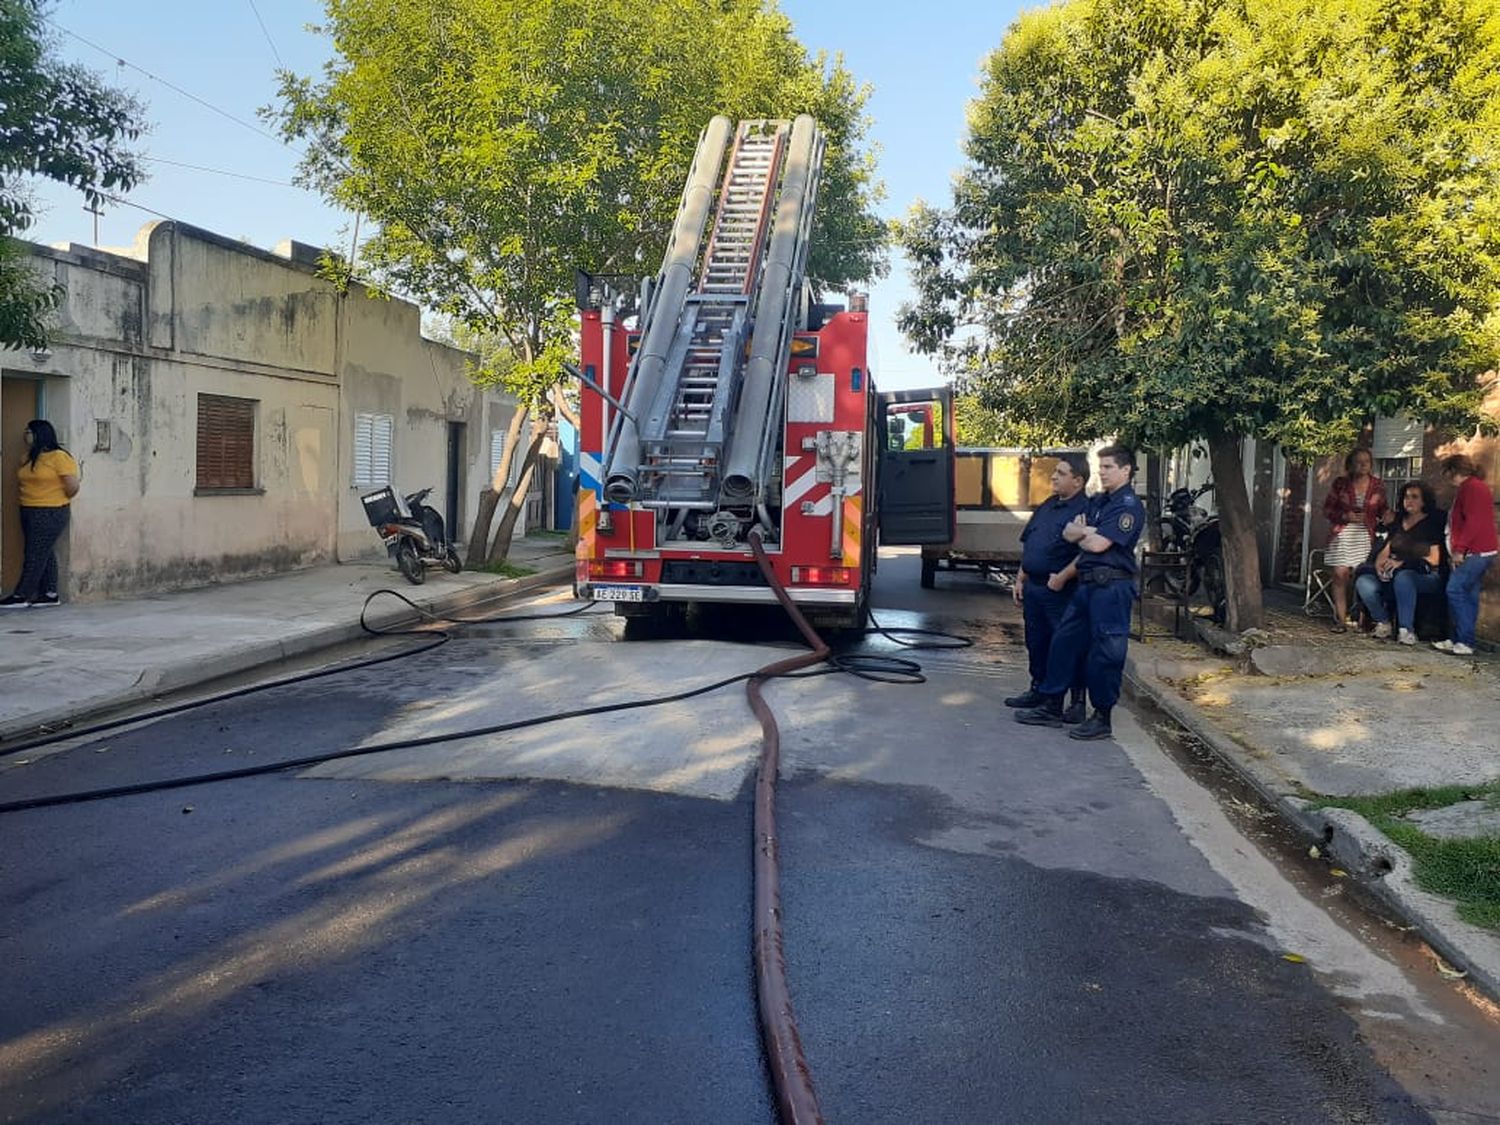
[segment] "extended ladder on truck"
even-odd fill
[[[775,392],[791,341],[790,314],[799,302],[823,143],[814,121],[746,121],[734,126],[717,117],[702,136],[654,297],[642,320],[639,345],[626,380],[624,410],[616,417],[605,458],[608,498],[660,511],[664,522],[680,528],[688,512],[735,507],[748,514],[765,496],[774,452],[767,439],[780,401]],[[724,517],[720,527],[748,530],[749,518]],[[738,474],[725,481],[730,463],[740,466]]]
[[[654,507],[716,506],[721,460],[726,438],[727,418],[740,375],[749,319],[749,304],[787,133],[785,123],[763,128],[762,123],[746,122],[738,126],[694,293],[687,296],[656,399],[640,426],[644,470],[655,494],[642,502]]]
[[[867,614],[878,543],[947,543],[953,530],[952,414],[949,390],[877,394],[868,367],[869,315],[859,294],[844,306],[815,304],[806,275],[825,143],[815,121],[805,115],[792,122],[712,120],[701,137],[659,274],[642,288],[643,306],[620,318],[614,297],[580,286],[580,473],[576,589],[580,597],[612,602],[623,616],[657,618],[703,602],[770,603],[776,596],[750,541],[753,534],[765,548],[764,565],[816,624],[860,625]],[[936,401],[926,417],[943,420],[923,449],[906,448],[904,418],[923,395]]]

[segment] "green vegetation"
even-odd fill
[[[44,31],[44,0],[0,0],[0,153],[0,349],[46,347],[48,317],[62,297],[61,287],[44,282],[33,270],[29,257],[11,236],[29,229],[34,219],[24,177],[42,177],[80,190],[90,205],[97,208],[111,191],[126,191],[144,177],[139,162],[124,146],[140,135],[142,107],[132,98],[105,85],[95,74],[77,66],[64,64],[55,57]]]
[[[469,559],[500,557],[507,550],[563,367],[575,352],[575,271],[638,276],[656,271],[702,129],[715,112],[742,119],[811,113],[823,127],[828,144],[809,273],[816,282],[839,287],[884,273],[887,229],[875,210],[882,193],[866,141],[868,89],[856,82],[839,57],[809,56],[771,0],[353,0],[325,0],[326,28],[338,54],[316,78],[281,72],[279,105],[264,111],[288,139],[308,150],[299,178],[331,201],[363,217],[368,234],[351,261],[332,265],[346,278],[355,272],[405,294],[487,341],[475,380],[504,385],[536,422],[529,444],[521,439],[524,415],[517,413],[495,478],[477,509]],[[492,543],[488,531],[501,492],[512,479],[511,500]],[[509,459],[525,451],[521,472],[511,475]]]
[[[1238,445],[1245,436],[1275,441],[1296,455],[1346,448],[1370,415],[1406,410],[1436,423],[1470,427],[1481,420],[1481,376],[1500,362],[1500,7],[1491,0],[1281,0],[1220,5],[1191,0],[1068,0],[1023,14],[986,62],[951,208],[917,207],[897,235],[912,262],[917,301],[902,311],[901,327],[922,350],[939,355],[967,392],[1030,432],[1033,444],[1081,442],[1112,435],[1150,449],[1207,440],[1224,524],[1232,628],[1259,625],[1261,582]]]
[[[1500,930],[1500,836],[1440,838],[1429,835],[1402,817],[1415,810],[1444,808],[1467,800],[1483,799],[1500,808],[1500,780],[1476,786],[1452,786],[1410,789],[1371,797],[1318,798],[1315,806],[1346,808],[1361,814],[1413,857],[1416,881],[1426,890],[1456,899],[1460,916],[1474,925]]]
[[[504,559],[500,559],[483,563],[477,566],[467,567],[468,570],[494,574],[504,578],[522,578],[536,573],[535,568],[512,563]]]

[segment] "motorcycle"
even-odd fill
[[[388,485],[379,491],[360,496],[371,526],[376,529],[401,574],[412,584],[419,585],[424,582],[427,568],[440,566],[455,574],[461,572],[462,564],[456,548],[447,538],[444,520],[436,510],[424,502],[433,489],[429,487],[402,498]]]
[[[1227,590],[1224,569],[1222,535],[1218,515],[1211,515],[1195,502],[1215,487],[1210,480],[1196,489],[1179,488],[1170,493],[1156,519],[1161,551],[1186,555],[1187,567],[1180,571],[1162,571],[1150,580],[1154,591],[1189,600],[1201,590],[1210,605],[1215,623],[1221,623],[1227,615]]]

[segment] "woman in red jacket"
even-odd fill
[[[1335,480],[1324,503],[1324,513],[1330,524],[1330,538],[1325,554],[1325,562],[1331,569],[1335,616],[1332,632],[1346,633],[1351,577],[1354,569],[1367,561],[1371,553],[1376,530],[1389,507],[1383,482],[1372,473],[1373,459],[1370,450],[1356,447],[1345,459],[1345,475]]]
[[[1452,567],[1447,589],[1450,618],[1450,638],[1434,644],[1439,650],[1460,655],[1472,655],[1478,616],[1481,583],[1486,572],[1500,551],[1500,538],[1496,532],[1493,497],[1476,463],[1468,455],[1457,454],[1445,457],[1441,463],[1443,475],[1455,484],[1456,490],[1448,521],[1449,545]]]

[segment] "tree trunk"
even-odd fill
[[[1228,435],[1209,435],[1208,442],[1217,508],[1220,518],[1227,600],[1227,628],[1236,633],[1263,625],[1263,595],[1255,523],[1246,486],[1239,439]]]
[[[575,430],[582,430],[582,425],[579,416],[568,403],[561,386],[554,386],[549,392],[549,400],[559,416],[569,422]]]
[[[521,433],[530,411],[519,407],[514,413],[507,429],[501,460],[488,487],[481,491],[475,518],[468,541],[466,563],[469,568],[475,568],[487,561],[486,547],[489,541],[489,532],[493,516],[508,479]]]
[[[516,523],[523,509],[539,457],[540,449],[546,437],[546,425],[542,424],[534,427],[532,438],[527,450],[516,486],[511,492],[507,506],[489,550],[488,560],[492,562],[507,558]]]

